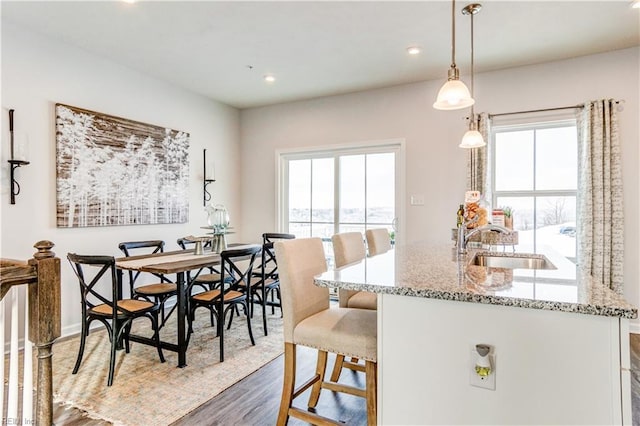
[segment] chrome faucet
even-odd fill
[[[474,222],[472,221],[468,222],[464,222],[458,229],[457,248],[457,254],[465,254],[468,241],[472,236],[480,232],[485,231],[497,231],[502,233],[509,234],[512,232],[511,230],[502,226],[490,224],[478,227],[467,232],[465,230],[468,224]]]

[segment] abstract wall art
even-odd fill
[[[83,227],[152,224],[186,223],[188,219],[189,198],[188,194],[189,172],[189,133],[108,115],[56,103],[57,227]]]

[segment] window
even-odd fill
[[[577,129],[575,119],[511,125],[495,125],[492,129],[492,174],[492,206],[497,207],[509,207],[513,208],[514,228],[519,231],[519,243],[536,249],[548,246],[574,262],[576,257],[576,199],[577,195],[578,161]]]
[[[328,241],[334,233],[358,231],[364,233],[365,229],[385,227],[393,234],[397,214],[396,187],[398,181],[396,174],[399,168],[397,164],[400,144],[359,148],[306,152],[286,153],[280,154],[280,228],[285,232],[293,233],[298,237],[320,237]]]

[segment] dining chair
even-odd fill
[[[141,275],[141,271],[128,270],[129,277],[130,291],[131,298],[141,298],[151,301],[160,305],[160,312],[161,318],[160,329],[164,325],[167,319],[176,307],[175,303],[167,315],[165,315],[165,303],[171,297],[177,295],[177,285],[163,275],[153,274],[161,281],[143,285],[136,286],[135,283]],[[139,254],[149,254],[162,253],[164,250],[164,241],[160,240],[148,240],[146,241],[135,241],[121,242],[118,246],[126,257]]]
[[[310,409],[316,407],[322,389],[347,393],[366,398],[368,425],[375,425],[377,414],[376,402],[377,384],[377,317],[376,312],[369,310],[346,308],[330,308],[329,290],[314,285],[314,276],[327,270],[321,238],[306,238],[278,242],[274,244],[278,260],[283,312],[285,350],[284,355],[284,381],[277,425],[285,425],[292,416],[314,424],[339,424],[338,422],[321,416],[315,413],[292,406],[293,399],[312,387],[308,405]],[[324,381],[328,352],[344,356],[351,356],[365,360],[366,387],[362,389],[333,382]],[[297,345],[307,346],[318,350],[316,372],[312,378],[296,389],[296,361]]]
[[[251,287],[251,307],[253,316],[253,305],[257,303],[261,305],[263,321],[263,328],[265,336],[268,336],[266,309],[267,311],[267,306],[271,306],[271,313],[275,314],[275,308],[279,307],[282,313],[280,298],[279,279],[277,262],[273,245],[275,241],[294,239],[295,234],[279,233],[262,233],[263,242],[260,263],[254,267],[252,274]]]
[[[366,250],[362,234],[359,232],[349,232],[336,234],[332,236],[332,242],[335,260],[335,267],[339,268],[351,263],[363,260],[366,256]],[[377,296],[375,293],[340,289],[338,291],[339,307],[353,308],[373,310],[377,310]],[[331,375],[331,381],[338,382],[343,367],[356,371],[364,371],[364,367],[356,357],[351,357],[350,361],[346,361],[342,355],[337,355]]]
[[[248,332],[252,345],[255,345],[251,324],[251,318],[249,306],[250,293],[245,290],[249,287],[253,266],[258,254],[261,250],[261,245],[252,245],[246,247],[226,250],[220,253],[221,261],[221,274],[220,287],[190,296],[189,328],[188,335],[193,334],[193,322],[195,318],[195,310],[199,307],[205,307],[210,311],[216,322],[220,348],[220,361],[224,362],[224,326],[227,315],[229,315],[229,328],[233,319],[234,310],[239,304],[243,308],[247,321]]]
[[[370,229],[366,230],[365,234],[367,242],[368,252],[368,256],[373,256],[387,252],[391,249],[391,240],[389,232],[386,228],[377,228],[375,229]]]
[[[212,266],[207,268],[209,272],[207,273],[203,273],[203,268],[197,271],[190,288],[196,285],[200,287],[205,291],[212,290],[218,287],[221,279],[220,273],[218,269]],[[182,250],[186,250],[190,245],[196,244],[194,241],[183,238],[178,238],[177,243]],[[211,249],[211,241],[207,241],[203,246],[203,249]],[[188,279],[191,283],[191,275],[189,272]]]
[[[147,300],[133,299],[119,299],[116,275],[115,259],[110,256],[91,256],[69,253],[67,257],[78,280],[80,289],[82,316],[80,348],[72,374],[76,374],[80,367],[91,323],[96,320],[102,323],[106,328],[111,344],[109,369],[107,385],[112,386],[114,377],[116,350],[120,342],[124,339],[125,345],[125,352],[129,354],[129,333],[134,319],[145,317],[150,320],[159,357],[161,362],[166,362],[160,345],[158,317],[160,305]],[[103,286],[97,284],[104,278],[110,281],[111,287],[106,291]]]

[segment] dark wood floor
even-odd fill
[[[172,425],[275,425],[281,397],[284,359],[280,356],[244,379],[177,421]],[[345,424],[357,426],[366,424],[366,406],[364,398],[323,390],[316,409],[317,413]],[[111,424],[106,422],[85,417],[81,411],[57,406],[54,410],[55,425],[79,425],[102,426]],[[315,372],[316,351],[298,346],[297,373],[297,383],[301,384]],[[346,370],[341,375],[340,382],[364,388],[364,374]],[[310,389],[293,401],[295,406],[306,410]],[[302,425],[307,423],[291,418],[288,424],[293,426]],[[328,375],[333,365],[334,357],[330,355],[327,371]]]

